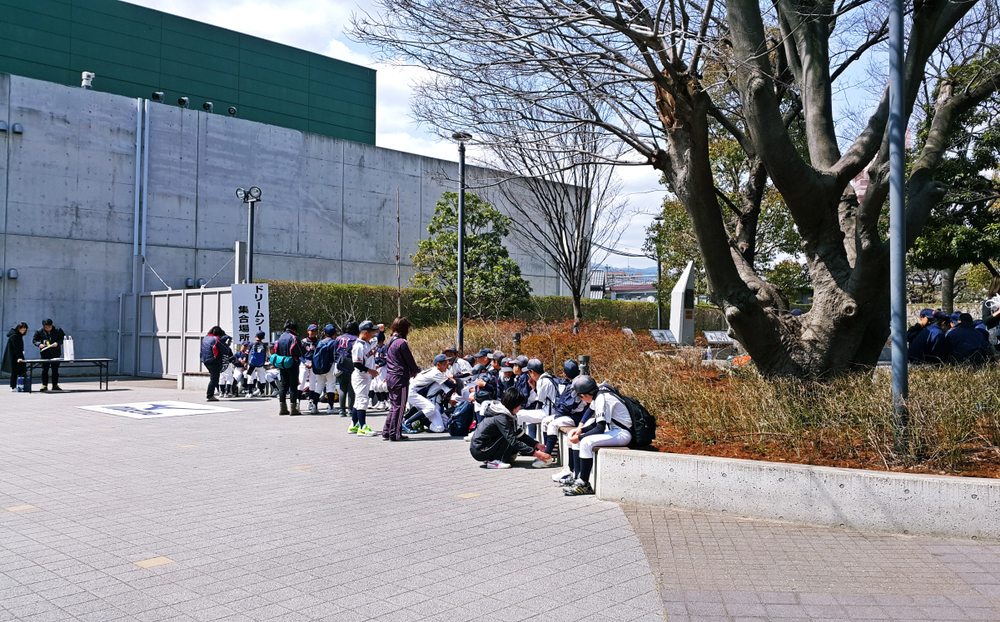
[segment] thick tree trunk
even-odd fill
[[[945,268],[941,274],[941,292],[942,304],[941,308],[944,313],[951,314],[954,310],[954,287],[956,270],[952,268]]]

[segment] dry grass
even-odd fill
[[[549,369],[561,370],[562,361],[584,353],[592,356],[592,374],[641,400],[661,423],[658,447],[663,450],[872,468],[1000,476],[1000,369],[918,368],[911,369],[910,419],[905,452],[896,453],[889,372],[882,370],[854,374],[823,383],[794,380],[764,380],[750,367],[729,374],[700,364],[702,349],[693,349],[676,358],[644,354],[658,348],[647,333],[628,338],[613,324],[585,323],[581,335],[572,335],[569,323],[553,324],[512,322],[496,324],[470,324],[465,331],[465,351],[486,347],[511,352],[513,332],[522,332],[522,353],[543,359]],[[419,363],[427,365],[434,354],[455,341],[454,327],[443,326],[412,331],[410,343]]]

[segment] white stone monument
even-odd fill
[[[670,329],[680,345],[694,345],[694,286],[693,261],[689,261],[681,275],[671,294],[670,315]]]

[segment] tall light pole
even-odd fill
[[[464,333],[463,329],[464,297],[465,228],[465,190],[466,186],[465,175],[465,142],[471,140],[471,134],[462,131],[458,131],[452,134],[452,139],[458,142],[459,160],[460,188],[458,210],[458,253],[457,284],[457,346],[460,356],[463,352]]]
[[[659,227],[664,220],[662,216],[658,216],[653,219],[657,223],[656,240],[657,281],[656,289],[657,307],[657,330],[662,330],[662,298],[661,294],[662,278],[662,271],[661,246],[659,240]]]
[[[251,186],[248,191],[241,188],[237,189],[236,194],[239,199],[249,205],[248,231],[247,270],[247,283],[253,283],[253,250],[254,228],[254,220],[255,204],[261,200],[261,191],[259,187],[255,186]]]
[[[906,251],[904,134],[905,130],[903,95],[904,82],[903,73],[904,8],[902,0],[890,0],[888,19],[889,59],[889,100],[890,190],[889,194],[890,214],[890,281],[892,368],[892,398],[893,402],[896,452],[901,454],[908,453],[907,441],[908,415],[908,369],[905,314],[906,307],[905,256]]]

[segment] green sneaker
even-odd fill
[[[373,429],[366,425],[357,430],[358,435],[370,436],[374,435]]]
[[[359,426],[356,424],[350,427],[348,431],[351,434],[357,434],[359,431]]]

